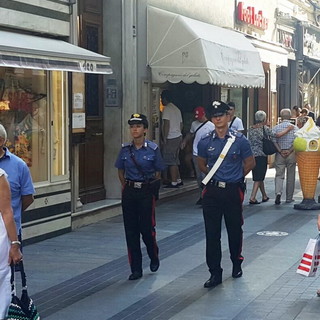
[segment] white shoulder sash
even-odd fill
[[[205,185],[211,180],[213,176],[220,166],[228,152],[231,146],[234,142],[235,140],[235,136],[231,135],[228,139],[227,142],[217,160],[209,172],[206,176],[202,181],[203,184]]]

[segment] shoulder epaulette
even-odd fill
[[[156,150],[158,147],[158,145],[152,141],[147,140],[147,142],[146,140],[147,144],[151,149]]]
[[[122,143],[122,148],[129,147],[133,144],[130,142],[125,142],[127,143]]]
[[[243,133],[236,131],[235,131],[231,129],[230,131],[229,129],[230,134],[231,134],[236,137],[239,138],[241,138],[243,135]]]
[[[206,139],[211,136],[213,135],[213,131],[209,132],[205,134],[203,136],[202,135],[200,140],[202,140]]]

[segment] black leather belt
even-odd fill
[[[138,181],[136,181],[126,180],[126,185],[127,185],[133,188],[137,189],[141,189],[149,185],[147,184],[149,183]]]
[[[220,188],[224,188],[234,186],[232,187],[236,186],[240,186],[240,182],[226,182],[214,180],[212,180],[208,183],[214,186],[216,186]]]

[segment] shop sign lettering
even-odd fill
[[[171,72],[165,73],[167,72],[158,72],[158,75],[163,78],[167,79],[184,78],[190,79],[194,78],[195,79],[200,78],[200,74],[197,72],[192,72],[194,73],[189,72],[177,73]]]
[[[89,61],[85,61],[81,63],[81,68],[82,70],[80,71],[89,73],[91,72],[95,72],[96,70],[96,64],[93,62]]]
[[[293,49],[294,48],[293,35],[289,33],[282,30],[278,30],[279,39],[279,43],[281,43],[283,45],[287,48]]]
[[[239,2],[237,7],[238,13],[238,20],[245,23],[249,25],[251,25],[259,29],[266,30],[268,27],[268,19],[263,16],[263,14],[262,10],[259,10],[256,14],[256,8],[252,6],[245,7],[243,2]]]

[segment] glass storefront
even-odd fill
[[[51,182],[68,178],[68,153],[67,116],[66,77],[65,73],[58,71],[49,72],[41,70],[36,70],[13,68],[0,68],[0,121],[6,128],[8,135],[8,140],[7,145],[10,151],[17,155],[26,162],[31,172],[32,176],[34,182]]]

